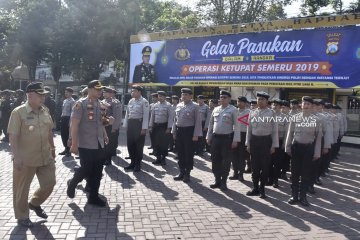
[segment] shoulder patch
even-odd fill
[[[73,109],[78,110],[81,108],[81,104],[78,102],[74,105]]]

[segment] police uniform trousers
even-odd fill
[[[281,147],[283,144],[284,139],[279,139],[279,147],[277,148],[275,148],[275,152],[272,154],[271,155],[271,162],[269,175],[269,179],[268,183],[271,184],[273,184],[273,182],[279,179],[281,173],[282,167],[285,164],[283,163],[285,160],[285,153],[283,149]]]
[[[152,129],[153,135],[153,140],[154,138],[153,146],[155,154],[158,157],[164,157],[168,155],[168,135],[166,132],[168,123],[167,122],[165,123],[154,123],[153,130]]]
[[[291,183],[292,193],[293,197],[297,199],[299,191],[300,190],[300,198],[306,197],[306,192],[308,188],[311,181],[311,173],[312,163],[314,152],[314,143],[306,144],[294,143],[291,147],[291,177],[292,185]],[[300,185],[300,189],[299,188]]]
[[[63,145],[65,148],[66,152],[69,152],[69,146],[68,148],[67,143],[69,136],[69,126],[70,116],[62,116],[61,119],[61,137]]]
[[[205,151],[204,150],[206,144],[206,140],[204,136],[206,136],[207,132],[206,131],[202,131],[203,136],[199,136],[198,141],[196,144],[196,154],[201,154]],[[202,129],[204,129],[205,125],[205,121],[202,121]]]
[[[106,145],[105,146],[105,156],[104,160],[107,161],[111,161],[112,156],[116,156],[116,151],[118,144],[118,138],[119,130],[117,130],[114,132],[112,132],[112,126],[110,125],[111,126],[106,126],[105,129],[107,133],[107,135],[109,139],[109,143]]]
[[[211,143],[211,153],[212,167],[212,171],[217,181],[221,179],[220,178],[225,182],[229,174],[231,162],[233,155],[233,150],[231,147],[233,140],[233,133],[229,134],[215,134],[214,132],[213,137]]]
[[[246,150],[245,141],[246,143],[246,132],[241,132],[241,138],[240,142],[235,149],[232,150],[233,155],[231,159],[234,173],[234,176],[236,176],[240,174],[243,174],[245,170],[245,160],[247,157],[248,153]]]
[[[250,149],[252,169],[252,179],[254,186],[258,186],[259,180],[262,186],[264,186],[268,179],[269,172],[271,161],[271,155],[270,151],[271,151],[272,142],[271,135],[263,136],[256,136],[252,135],[250,142]]]
[[[177,127],[176,134],[176,146],[178,153],[178,162],[179,168],[181,173],[191,173],[189,172],[193,169],[194,161],[194,157],[195,145],[193,141],[192,140],[194,133],[194,126],[191,126],[187,127]]]
[[[145,134],[141,136],[142,124],[142,119],[128,119],[127,136],[127,147],[128,151],[131,161],[131,165],[138,165],[140,166],[142,158],[143,158],[143,151],[145,140]]]
[[[312,186],[314,185],[317,178],[320,177],[321,168],[322,164],[326,158],[325,153],[324,155],[321,151],[321,154],[320,158],[315,160],[316,161],[312,161],[311,166],[311,172],[310,181],[309,185]],[[322,137],[321,144],[321,149],[325,148],[324,147],[324,137]]]
[[[100,182],[102,177],[103,164],[104,160],[104,149],[99,145],[98,149],[79,148],[80,166],[75,172],[73,177],[70,182],[71,185],[75,186],[86,178],[88,186],[90,187],[89,199],[96,198],[98,197],[98,191],[100,186]]]
[[[31,204],[35,206],[39,206],[45,202],[52,192],[56,182],[55,173],[55,161],[43,166],[34,167],[23,165],[21,170],[13,169],[13,203],[15,215],[15,219],[24,219],[29,218],[29,212],[28,199],[30,187],[32,181],[35,175],[37,176],[39,183],[39,187],[34,193],[30,201]]]

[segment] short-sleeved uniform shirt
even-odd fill
[[[18,139],[18,155],[23,161],[26,166],[34,167],[43,166],[48,164],[54,161],[51,154],[49,142],[48,137],[49,132],[53,127],[53,123],[50,115],[47,109],[42,106],[38,113],[35,113],[30,106],[27,101],[26,103],[16,108],[12,111],[8,127],[8,133],[19,136]]]

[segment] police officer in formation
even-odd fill
[[[267,183],[271,161],[271,154],[275,152],[275,148],[279,148],[278,125],[275,121],[267,121],[266,118],[274,117],[274,112],[268,108],[268,103],[269,95],[265,92],[257,92],[257,102],[258,108],[254,110],[250,113],[248,126],[246,144],[251,156],[253,189],[246,194],[249,196],[260,195],[261,198],[266,198],[265,191],[265,184]],[[259,180],[260,182],[260,188],[259,185]]]
[[[173,109],[170,103],[165,100],[166,94],[164,91],[158,91],[158,102],[154,104],[151,113],[149,125],[149,130],[153,136],[153,146],[156,159],[152,164],[159,165],[166,165],[166,157],[168,154],[168,134],[171,133],[171,129],[173,124],[175,111]]]
[[[211,145],[211,149],[212,171],[215,177],[215,183],[210,185],[211,188],[219,188],[224,191],[227,190],[227,179],[229,174],[231,162],[233,155],[232,151],[235,149],[240,141],[240,130],[237,110],[234,106],[230,105],[231,97],[230,91],[220,90],[220,105],[214,109],[210,117],[209,126],[206,138],[208,144]]]
[[[176,141],[176,146],[178,153],[178,163],[180,172],[178,176],[174,177],[174,180],[179,181],[190,182],[190,173],[193,168],[194,162],[193,158],[195,149],[194,145],[195,145],[202,133],[201,119],[198,105],[192,101],[193,94],[191,89],[187,88],[181,88],[181,96],[182,102],[178,104],[175,110],[175,121],[172,128],[172,133]]]
[[[101,109],[101,103],[99,99],[101,96],[103,88],[99,80],[93,80],[88,83],[88,96],[77,101],[74,106],[71,115],[71,146],[70,151],[75,154],[79,154],[80,158],[80,167],[76,170],[72,179],[68,180],[67,194],[69,198],[75,198],[75,190],[77,186],[82,180],[86,178],[90,189],[89,188],[88,204],[104,207],[107,203],[99,197],[99,190],[103,167],[105,144],[108,144],[109,140],[103,123],[104,121]]]
[[[199,137],[199,138],[195,153],[196,155],[203,156],[203,154],[206,142],[205,138],[208,128],[209,121],[211,114],[209,110],[209,106],[206,104],[205,103],[205,97],[202,95],[198,95],[197,98],[197,102],[199,106],[199,109],[202,126],[203,136]]]
[[[173,115],[175,119],[175,110],[179,102],[179,97],[176,95],[172,95],[171,98],[171,107],[174,114]],[[170,152],[176,151],[175,148],[175,141],[171,133],[169,135],[169,151],[172,151]]]
[[[133,85],[131,93],[132,98],[129,102],[127,106],[124,122],[124,126],[127,130],[127,145],[128,151],[131,161],[129,165],[124,169],[131,170],[138,173],[141,169],[141,163],[143,156],[143,151],[145,140],[145,136],[148,129],[149,119],[149,104],[147,100],[141,96],[144,90],[141,86],[137,85]]]
[[[116,155],[116,151],[118,144],[119,129],[120,129],[122,118],[122,109],[121,104],[119,100],[115,98],[116,90],[110,87],[105,87],[103,90],[104,99],[102,102],[107,105],[106,110],[106,116],[111,117],[113,117],[114,121],[113,123],[106,126],[105,127],[109,141],[109,145],[108,143],[105,147],[105,158],[104,165],[111,165],[111,158]]]
[[[292,196],[287,203],[294,205],[293,204],[299,203],[304,206],[309,206],[306,195],[309,186],[311,182],[312,162],[320,158],[321,150],[322,130],[321,122],[318,117],[313,114],[313,99],[307,96],[303,96],[301,106],[302,112],[295,114],[296,120],[290,122],[289,129],[288,129],[285,147],[285,151],[291,156],[291,182]]]
[[[233,176],[229,177],[230,180],[237,180],[244,181],[243,175],[245,170],[245,165],[246,160],[249,160],[249,155],[247,151],[246,150],[245,141],[246,143],[246,136],[248,117],[250,113],[250,109],[246,107],[248,102],[246,97],[242,96],[239,96],[237,102],[238,110],[237,108],[238,113],[240,132],[240,140],[238,146],[234,149],[233,154],[232,160],[233,172]]]
[[[151,101],[152,101],[149,106],[150,106],[150,116],[153,110],[153,106],[158,102],[158,93],[152,93],[151,96]],[[153,147],[154,137],[153,132],[149,132],[150,140],[150,147],[149,145],[148,149],[153,149]],[[151,155],[155,155],[155,150],[153,150],[153,152],[149,154]]]
[[[74,92],[72,88],[68,87],[67,87],[64,94],[65,98],[63,101],[61,119],[61,136],[63,144],[64,148],[65,147],[64,151],[59,153],[59,155],[64,155],[67,157],[71,156],[70,149],[67,144],[69,136],[69,130],[70,118],[73,106],[75,102],[75,101],[72,97],[73,92]]]

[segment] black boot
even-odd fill
[[[215,188],[220,188],[221,184],[221,178],[220,177],[216,177],[215,179],[215,183],[210,185],[210,188],[214,189]]]
[[[183,178],[183,182],[187,183],[190,182],[190,171],[186,171]]]
[[[178,176],[177,176],[173,178],[175,181],[179,181],[183,180],[185,174],[184,171],[181,171]]]
[[[259,193],[259,185],[257,181],[257,183],[253,182],[253,189],[247,192],[246,195],[249,196],[255,196],[259,195],[260,191]]]
[[[238,180],[239,176],[239,174],[238,173],[234,171],[234,172],[233,176],[229,177],[230,180]]]
[[[310,206],[309,202],[307,200],[306,193],[307,192],[302,189],[300,193],[300,199],[299,201],[301,205],[306,207]]]
[[[265,189],[265,185],[263,184],[262,183],[259,190],[260,194],[260,198],[265,199],[266,198]]]
[[[223,191],[227,191],[228,190],[227,185],[227,177],[223,177],[225,178],[222,178],[221,183],[220,190]]]

